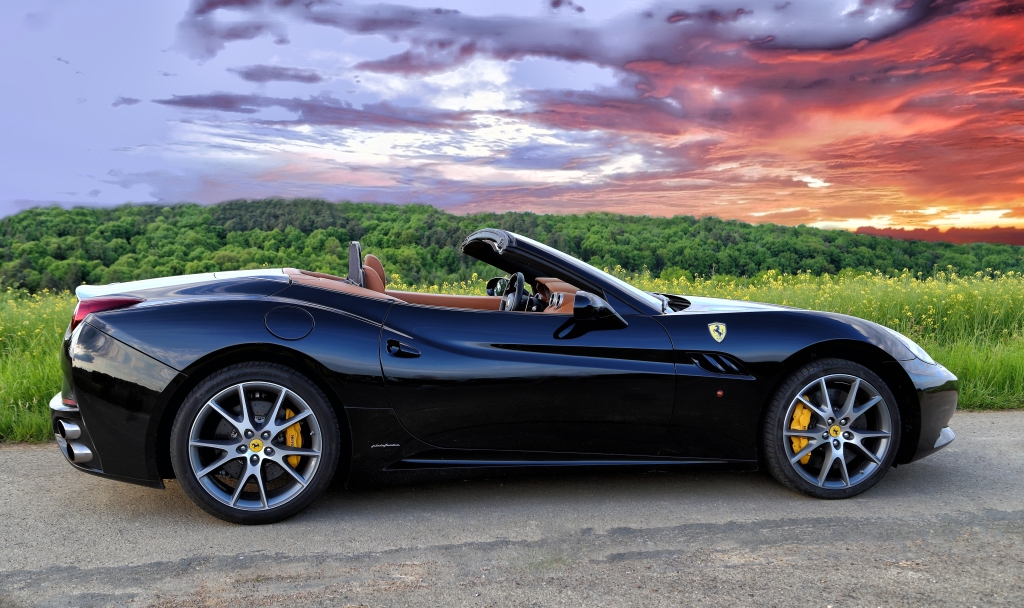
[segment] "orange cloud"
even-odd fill
[[[1001,209],[1012,224],[1024,224],[1024,6],[985,0],[940,7],[930,19],[887,38],[835,50],[796,50],[692,38],[682,61],[634,61],[624,67],[638,78],[639,99],[602,99],[592,95],[554,96],[539,100],[527,119],[563,129],[612,131],[656,149],[661,156],[677,156],[677,165],[656,173],[623,177],[623,181],[584,195],[567,191],[530,202],[531,207],[548,210],[641,208],[648,213],[710,213],[751,220],[841,223],[851,220],[892,225],[953,225],[956,214]],[[505,199],[512,208],[521,191]],[[920,209],[940,209],[922,215]]]
[[[803,223],[850,228],[1024,227],[1024,0],[865,0],[847,9],[844,3],[747,1],[744,6],[688,11],[660,4],[600,21],[587,21],[579,14],[510,16],[382,4],[206,1],[193,3],[179,27],[178,47],[207,60],[235,41],[269,37],[285,42],[294,22],[333,28],[352,36],[383,36],[407,48],[393,55],[353,63],[374,86],[346,93],[366,96],[358,108],[340,94],[189,93],[153,100],[161,107],[204,117],[223,145],[260,159],[258,168],[209,179],[192,191],[160,191],[160,198],[215,200],[224,192],[319,196],[393,202],[427,202],[453,209],[713,215],[757,222]],[[329,77],[329,72],[256,64],[235,71],[258,82],[309,83]],[[615,84],[562,84],[557,71],[582,62],[614,73]],[[404,94],[369,102],[372,91]],[[533,65],[545,78],[518,78]],[[221,21],[217,15],[228,5],[233,19]],[[485,92],[488,103],[469,102]]]

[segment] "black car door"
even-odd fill
[[[420,440],[440,448],[646,455],[656,455],[661,447],[665,425],[671,420],[674,400],[674,368],[671,343],[665,330],[651,318],[638,314],[626,315],[627,328],[591,329],[575,323],[571,315],[458,309],[398,303],[390,309],[381,337],[381,361],[389,394],[400,421]]]

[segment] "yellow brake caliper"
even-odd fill
[[[793,430],[807,430],[811,416],[811,410],[799,402],[795,408],[790,428]],[[798,453],[802,449],[809,443],[808,438],[802,437],[791,437],[794,453]],[[800,464],[807,464],[810,459],[810,452],[800,459]]]
[[[302,448],[302,440],[300,422],[286,428],[285,433],[286,445],[295,448]],[[294,455],[286,457],[288,462],[293,468],[298,466],[302,456]],[[285,420],[294,417],[295,413],[290,409],[285,409]]]

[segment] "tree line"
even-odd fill
[[[720,275],[751,277],[772,269],[784,273],[836,273],[844,269],[919,272],[928,275],[951,266],[963,274],[983,270],[1024,272],[1024,247],[981,243],[961,245],[939,242],[904,241],[838,230],[746,223],[709,217],[678,216],[669,218],[591,213],[572,215],[544,215],[527,212],[453,214],[430,206],[269,199],[232,201],[216,205],[127,205],[111,208],[34,208],[0,220],[0,286],[27,289],[73,289],[82,283],[99,284],[198,272],[288,266],[342,275],[347,274],[347,244],[354,239],[382,259],[389,273],[398,273],[407,284],[438,284],[468,280],[475,273],[486,277],[494,270],[460,253],[459,247],[467,235],[482,227],[499,227],[538,240],[604,269],[620,266],[631,273],[648,269],[653,275],[667,278]]]

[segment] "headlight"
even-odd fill
[[[898,339],[919,359],[931,365],[936,365],[936,362],[930,357],[926,351],[915,342],[901,333],[887,327],[886,328],[889,332]]]

